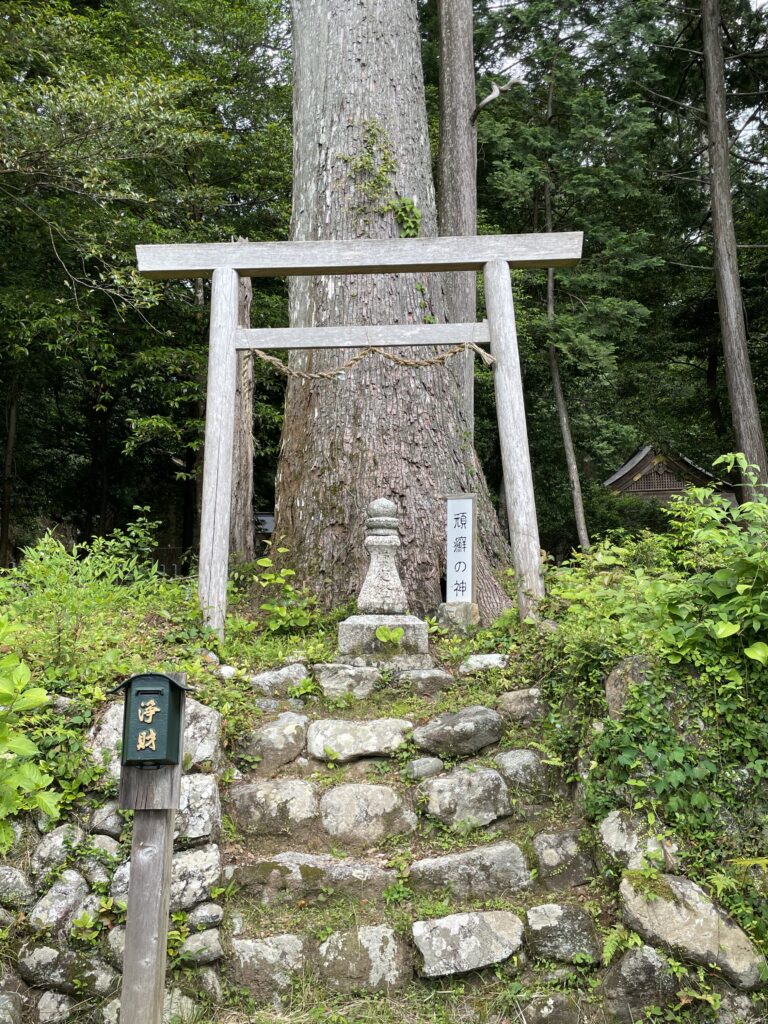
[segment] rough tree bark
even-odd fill
[[[439,75],[440,123],[437,196],[439,233],[443,235],[475,235],[477,231],[477,132],[472,117],[476,102],[473,30],[473,0],[438,0],[440,48]],[[448,321],[455,322],[473,322],[476,318],[476,275],[472,273],[445,274],[444,283]],[[474,354],[469,352],[465,362],[465,397],[468,422],[474,438]]]
[[[253,354],[249,351],[239,351],[237,359],[237,381],[233,451],[230,533],[230,555],[237,560],[250,561],[255,557],[255,547],[253,505],[253,405],[254,385]],[[239,321],[242,327],[250,327],[250,311],[252,299],[252,286],[250,278],[241,278],[239,294]]]
[[[721,31],[720,0],[702,0],[702,30],[705,76],[712,221],[714,253],[714,266],[724,360],[734,431],[738,448],[746,455],[748,462],[758,467],[759,483],[768,485],[768,464],[761,421],[750,364],[741,289],[731,195],[729,159],[729,139],[725,92],[724,67]],[[746,486],[747,496],[754,497],[754,489]]]
[[[556,346],[551,341],[548,345],[548,359],[558,417],[562,436],[579,543],[583,551],[590,551],[590,542],[587,527],[578,467],[573,441],[567,404],[563,390],[559,364],[559,358]],[[555,318],[555,268],[549,267],[547,273],[547,312],[548,324],[551,331]],[[546,178],[544,186],[545,226],[547,232],[553,232],[552,189],[550,178]],[[551,125],[554,115],[554,79],[550,78],[547,108],[547,126]]]
[[[421,614],[440,603],[445,541],[443,494],[473,490],[478,496],[477,598],[486,619],[509,604],[492,571],[507,555],[477,458],[467,440],[468,429],[463,402],[464,366],[460,357],[443,366],[402,367],[372,355],[334,380],[289,381],[277,482],[277,538],[290,549],[290,557],[327,607],[358,593],[368,560],[363,547],[365,508],[373,498],[386,495],[397,502],[401,519],[401,572],[412,610]],[[421,235],[435,235],[437,229],[425,109],[416,0],[293,0],[294,66],[294,203],[292,232],[294,239],[384,238],[398,235],[392,200],[415,200],[421,212]],[[422,322],[428,316],[444,322],[447,313],[438,274],[295,278],[290,287],[290,319],[293,326]],[[296,352],[291,364],[309,372],[342,366],[350,358],[350,351]],[[434,351],[406,349],[399,354],[422,359]]]
[[[6,436],[3,466],[2,513],[0,519],[0,567],[6,568],[10,566],[12,549],[11,540],[11,506],[13,491],[13,472],[17,430],[19,389],[18,378],[14,373],[8,395],[6,407]]]

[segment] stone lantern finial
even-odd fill
[[[369,503],[366,523],[367,531],[365,546],[370,556],[369,567],[358,600],[358,611],[364,614],[407,614],[407,601],[396,563],[396,552],[400,545],[398,533],[399,522],[395,503],[385,498],[379,498]]]

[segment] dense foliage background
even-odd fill
[[[15,552],[54,525],[64,538],[86,538],[127,522],[138,503],[162,521],[161,545],[172,562],[195,543],[208,303],[203,283],[151,284],[135,276],[133,246],[138,242],[287,238],[290,203],[290,53],[286,13],[280,0],[223,0],[213,7],[198,0],[10,0],[0,13],[0,385],[5,402],[3,511]],[[568,485],[546,356],[549,340],[558,347],[592,533],[647,520],[649,509],[617,505],[600,483],[642,443],[659,444],[705,465],[734,446],[723,374],[712,265],[698,11],[679,2],[521,0],[499,4],[476,0],[477,95],[516,79],[479,117],[479,208],[481,231],[542,230],[544,182],[552,188],[554,228],[585,231],[585,259],[578,268],[556,274],[556,321],[547,325],[544,275],[521,275],[517,287],[530,430],[543,544],[562,557],[575,540]],[[729,0],[723,3],[735,208],[753,368],[759,397],[768,385],[765,147],[766,14],[761,5]],[[284,384],[273,368],[257,363],[255,505],[270,510]],[[499,484],[491,377],[478,368],[477,439],[493,487]],[[257,284],[251,317],[255,326],[284,324],[287,313],[283,282]],[[423,3],[424,53],[435,146],[438,134],[435,4]]]
[[[221,711],[231,766],[249,770],[236,743],[260,718],[249,675],[298,653],[311,663],[333,659],[338,621],[349,609],[323,614],[293,571],[264,557],[231,573],[225,640],[202,625],[194,578],[168,578],[156,562],[179,563],[196,542],[209,299],[203,282],[148,283],[134,273],[136,242],[287,238],[291,195],[290,43],[284,2],[268,0],[8,0],[0,10],[0,393],[4,399],[0,552],[20,561],[0,577],[0,858],[10,847],[14,817],[29,810],[46,823],[81,814],[115,787],[110,774],[88,754],[86,735],[118,681],[147,667],[186,672],[198,699]],[[563,564],[547,563],[546,629],[519,622],[515,608],[470,637],[453,636],[430,620],[431,649],[442,666],[455,670],[470,651],[507,653],[509,667],[451,688],[428,702],[394,679],[356,710],[342,699],[335,712],[398,715],[419,720],[472,703],[491,706],[510,688],[539,686],[548,710],[532,744],[576,787],[586,822],[595,825],[613,808],[625,809],[678,846],[679,869],[717,899],[765,953],[768,949],[768,698],[768,501],[732,506],[708,489],[691,490],[667,511],[612,498],[600,482],[644,442],[680,452],[704,466],[734,447],[715,300],[698,11],[679,0],[475,0],[478,97],[508,85],[479,115],[479,220],[486,233],[543,230],[548,189],[555,229],[585,231],[585,257],[580,267],[556,273],[554,322],[547,320],[544,274],[518,274],[516,295],[542,542],[560,560],[576,542],[570,496],[547,358],[548,345],[557,345],[592,534],[603,539]],[[765,186],[768,25],[763,3],[723,0],[734,205],[753,371],[761,399],[768,385],[768,191]],[[259,362],[255,413],[255,509],[271,509],[284,378]],[[498,489],[499,461],[491,374],[478,366],[476,439],[492,486]],[[436,4],[420,3],[433,154],[438,140]],[[702,970],[666,1021],[709,1019],[719,997]],[[284,282],[256,283],[251,317],[255,327],[287,323]],[[641,667],[620,714],[610,714],[604,685],[609,671],[629,657]],[[641,939],[618,923],[603,929],[604,963]],[[614,904],[618,871],[609,866],[591,889],[594,914]],[[318,686],[308,677],[289,696],[311,702]],[[413,895],[405,886],[391,893],[395,909]],[[649,862],[643,870],[652,883],[665,866]],[[720,467],[749,470],[733,456]],[[221,675],[218,658],[236,671]]]

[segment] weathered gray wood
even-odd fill
[[[461,344],[468,340],[480,343],[489,336],[484,325],[399,325],[392,327],[339,327],[295,329],[281,332],[237,330],[238,276],[320,275],[366,273],[475,270],[497,263],[502,267],[541,267],[574,265],[580,259],[583,236],[578,232],[525,235],[427,237],[416,239],[362,239],[355,241],[306,241],[263,243],[215,243],[196,245],[136,246],[140,272],[154,278],[213,277],[200,552],[199,598],[206,623],[222,635],[226,609],[237,348],[309,348],[314,350],[382,345]],[[536,588],[532,576],[525,584]],[[530,472],[526,447],[525,458]]]
[[[423,324],[380,326],[332,326],[317,328],[239,329],[236,333],[236,346],[238,350],[259,348],[263,350],[386,347],[400,347],[422,345],[440,346],[459,345],[467,343],[483,344],[491,341],[487,322],[477,323],[447,324]]]
[[[181,719],[182,740],[180,744],[180,763],[176,765],[164,765],[153,769],[136,766],[122,766],[119,787],[118,804],[121,809],[147,810],[178,810],[180,803],[180,787],[182,771],[181,761],[183,757],[183,735],[185,720],[184,696],[182,693]],[[171,678],[183,684],[186,682],[186,673],[167,673]]]
[[[182,701],[181,716],[181,736],[178,765],[161,767],[155,770],[126,766],[121,772],[120,807],[135,807],[133,826],[120,1018],[121,1024],[161,1024],[164,998],[167,940],[175,811],[179,806],[185,715]],[[186,674],[170,674],[177,682],[185,683]],[[122,792],[124,779],[131,794]]]
[[[510,536],[521,619],[525,617],[544,594],[540,557],[540,546],[526,425],[522,381],[517,341],[514,306],[509,267],[505,261],[496,260],[488,263],[484,269],[486,307],[491,339],[491,352],[495,359],[494,381],[505,491],[510,524]]]
[[[181,771],[180,766],[166,765],[154,769],[135,766],[123,766],[121,773],[118,801],[120,809],[155,810],[179,809]]]
[[[173,837],[174,810],[138,810],[134,816],[122,986],[120,1024],[161,1024],[163,1010]]]
[[[233,269],[245,276],[288,276],[460,270],[478,270],[491,260],[504,260],[512,267],[571,266],[580,260],[583,236],[580,231],[548,234],[498,235],[466,237],[450,236],[435,238],[364,239],[349,241],[314,241],[140,245],[136,247],[139,271],[148,277],[158,279],[205,277],[217,269]]]
[[[238,323],[239,277],[234,269],[216,269],[213,275],[211,294],[211,308],[203,482],[203,500],[201,522],[199,584],[200,603],[205,623],[222,636],[226,608],[231,502],[232,463],[236,390],[237,356],[235,340]]]

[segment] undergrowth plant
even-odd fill
[[[35,745],[37,770],[54,779],[59,801],[70,803],[102,785],[107,775],[86,749],[86,733],[109,690],[128,675],[149,669],[183,670],[191,651],[200,650],[208,634],[202,626],[193,595],[194,584],[187,580],[170,580],[162,576],[149,556],[154,546],[154,525],[142,515],[127,528],[69,550],[49,532],[25,552],[18,567],[0,573],[0,600],[14,629],[14,647],[38,687],[58,697],[55,707],[44,700],[26,720],[26,738]]]
[[[312,625],[317,621],[316,598],[312,594],[295,586],[291,580],[296,575],[294,570],[286,567],[276,569],[271,558],[264,557],[257,560],[255,564],[263,570],[256,577],[257,584],[268,592],[269,598],[260,605],[261,611],[266,613],[265,620],[267,629],[276,632],[287,632],[303,630]],[[287,549],[279,548],[278,553],[284,553]]]
[[[549,599],[543,613],[559,621],[558,631],[523,630],[515,635],[521,647],[518,657],[529,669],[538,664],[538,679],[552,707],[545,742],[570,770],[572,780],[582,774],[587,815],[597,821],[615,807],[627,807],[643,817],[652,831],[674,833],[680,842],[683,870],[714,894],[763,948],[768,947],[768,876],[761,865],[745,871],[738,865],[761,860],[768,817],[768,505],[764,498],[734,506],[713,487],[690,489],[670,505],[667,533],[613,534],[548,575]],[[615,719],[607,715],[605,677],[618,661],[629,656],[642,656],[641,682],[630,688],[625,706]]]
[[[36,763],[40,750],[32,737],[34,714],[50,702],[46,691],[33,683],[30,670],[8,647],[15,630],[6,618],[0,618],[0,650],[4,652],[0,657],[0,854],[6,854],[14,842],[14,833],[8,818],[23,811],[37,809],[52,817],[57,816],[60,797],[51,791],[52,777]]]
[[[138,519],[126,528],[68,549],[50,532],[25,551],[19,566],[0,572],[0,601],[6,612],[6,633],[0,635],[6,658],[3,664],[14,680],[0,685],[16,685],[23,676],[24,695],[17,694],[13,714],[22,710],[19,701],[30,701],[28,689],[56,696],[56,709],[45,699],[37,708],[24,708],[24,735],[13,742],[24,745],[23,784],[32,787],[33,778],[55,778],[53,797],[44,786],[37,803],[53,815],[57,801],[72,804],[94,790],[108,791],[114,784],[102,764],[96,763],[87,748],[86,733],[108,698],[108,692],[129,675],[147,671],[185,671],[197,698],[222,713],[225,745],[252,727],[258,714],[248,674],[298,655],[310,662],[329,660],[335,641],[335,623],[345,610],[323,617],[316,610],[314,598],[294,583],[292,569],[275,570],[268,558],[234,572],[232,608],[224,641],[204,625],[197,601],[197,578],[167,578],[153,560],[156,525],[138,508]],[[241,670],[224,680],[215,667],[218,659]],[[254,588],[261,598],[255,615],[249,602]],[[12,647],[3,639],[13,627]],[[17,809],[36,805],[25,798]]]

